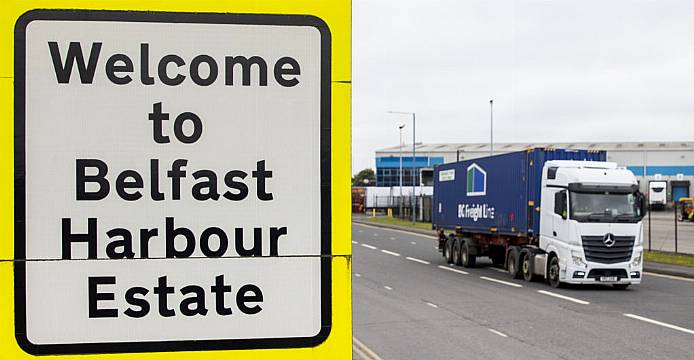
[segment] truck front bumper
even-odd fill
[[[640,284],[643,273],[641,264],[634,266],[628,262],[615,264],[602,264],[590,263],[585,266],[577,266],[573,264],[568,264],[565,269],[562,269],[560,276],[560,281],[570,284]]]

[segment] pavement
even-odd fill
[[[692,267],[655,263],[650,262],[644,262],[644,271],[666,275],[686,277],[694,279],[694,268]],[[364,216],[353,217],[353,223],[363,224],[387,229],[393,229],[410,232],[423,235],[435,236],[435,232],[432,230],[428,230],[413,228],[405,226],[386,224],[381,224],[368,221],[368,217]],[[643,246],[647,248],[647,242]]]
[[[694,279],[646,272],[641,285],[619,290],[604,286],[586,286],[554,289],[542,282],[528,282],[511,279],[503,269],[495,268],[483,258],[477,268],[462,268],[448,265],[435,248],[435,236],[362,224],[355,222],[352,227],[353,251],[354,359],[397,359],[401,360],[476,359],[692,359],[694,352]]]

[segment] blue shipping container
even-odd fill
[[[520,234],[531,237],[539,233],[542,168],[547,160],[575,160],[606,161],[606,152],[600,151],[553,149],[536,148],[523,151],[439,165],[434,171],[433,222],[434,227],[448,229],[460,228],[465,232],[516,235]]]

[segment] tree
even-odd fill
[[[376,186],[374,170],[368,168],[360,171],[352,177],[352,186]]]

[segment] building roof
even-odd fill
[[[529,142],[521,143],[495,143],[494,148],[495,152],[506,152],[521,151],[530,148],[552,148],[573,149],[604,150],[612,152],[617,151],[657,151],[661,150],[680,151],[694,151],[694,142],[591,142],[553,143],[542,142],[533,143]],[[488,143],[416,143],[416,152],[443,153],[453,153],[459,150],[461,153],[466,152],[488,152],[490,147]],[[397,153],[401,150],[399,146],[394,146],[376,150],[377,153]],[[402,148],[403,152],[411,151],[411,145],[404,144]]]

